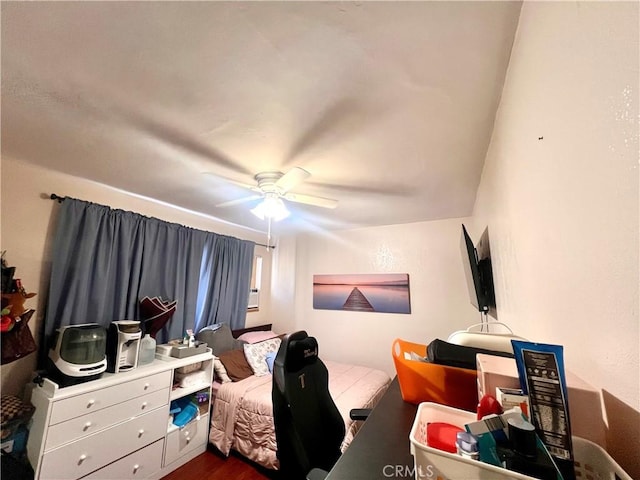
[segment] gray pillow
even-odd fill
[[[196,335],[196,340],[206,343],[213,350],[213,354],[217,356],[223,353],[231,350],[242,349],[246,342],[233,338],[229,324],[221,324],[218,328],[214,330],[207,328],[200,330]]]

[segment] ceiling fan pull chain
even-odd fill
[[[270,216],[268,218],[268,224],[267,243],[267,250],[268,252],[270,247],[271,241],[271,222],[272,220]]]

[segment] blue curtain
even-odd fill
[[[201,276],[199,297],[197,303],[198,311],[196,327],[196,332],[206,326],[217,323],[228,323],[232,329],[244,328],[248,303],[248,298],[255,243],[244,241],[239,241],[234,238],[219,235],[210,239],[204,250],[203,267]]]
[[[191,228],[128,212],[67,197],[62,203],[53,243],[51,276],[44,329],[45,346],[51,335],[59,326],[87,323],[98,323],[106,327],[114,320],[133,319],[138,320],[138,302],[145,296],[159,296],[166,300],[177,300],[177,309],[171,320],[157,336],[158,343],[181,337],[186,329],[224,322],[230,323],[232,328],[243,328],[245,322],[252,265],[254,243]]]

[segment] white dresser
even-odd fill
[[[36,479],[58,480],[79,478],[113,480],[147,478],[158,479],[207,450],[211,386],[213,371],[213,357],[210,349],[204,353],[181,359],[157,355],[151,364],[123,373],[105,373],[100,379],[62,388],[47,378],[41,386],[33,385],[31,395],[31,402],[36,408],[32,421],[27,447],[28,457],[34,469]],[[198,398],[199,415],[180,429],[171,423],[170,402],[186,396]],[[180,377],[182,387],[173,385]]]

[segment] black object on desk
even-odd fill
[[[417,406],[403,401],[397,378],[394,378],[387,391],[368,417],[346,450],[329,473],[327,480],[338,480],[411,479],[415,478],[414,459],[410,452],[410,443],[409,436],[417,410]]]

